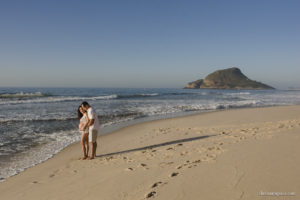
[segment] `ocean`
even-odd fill
[[[127,124],[156,119],[188,114],[198,112],[205,112],[226,109],[288,105],[295,105],[300,104],[300,91],[276,90],[211,90],[205,89],[197,90],[175,89],[154,89],[110,88],[0,88],[0,182],[14,175],[27,168],[35,165],[48,159],[69,145],[80,140],[80,133],[78,130],[77,109],[82,101],[88,101],[96,110],[99,116],[99,120],[101,129],[100,134],[104,134],[107,132],[101,130],[118,127],[122,124]]]

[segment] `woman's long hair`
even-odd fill
[[[81,119],[83,115],[80,110],[81,106],[80,107],[79,105],[77,114],[78,116],[79,121]]]

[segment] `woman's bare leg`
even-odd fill
[[[85,142],[84,140],[85,145],[84,143],[86,150],[86,157],[88,157],[89,151],[89,146],[88,137],[88,133],[85,133],[84,138],[85,136]]]
[[[80,159],[86,159],[87,157],[86,153],[85,140],[85,136],[83,133],[81,136],[81,144],[83,155],[84,156]]]

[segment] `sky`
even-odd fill
[[[205,0],[106,0],[88,1],[78,0],[42,0],[35,1],[12,0],[0,2],[0,87],[123,87],[146,88],[181,88],[188,82],[203,78],[214,70],[237,67],[251,79],[263,82],[278,88],[283,89],[290,87],[300,87],[300,1],[284,0]]]

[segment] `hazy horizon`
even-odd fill
[[[298,76],[300,72],[300,29],[299,25],[300,14],[298,10],[300,2],[291,0],[285,1],[178,1],[157,1],[92,1],[88,3],[77,1],[25,1],[3,2],[0,8],[1,24],[0,41],[0,87],[78,87],[101,88],[183,88],[186,83],[202,78],[216,70],[232,67],[239,67],[248,78],[273,86],[278,89],[286,89],[290,87],[300,88],[300,80]]]

